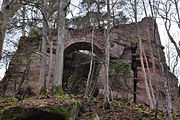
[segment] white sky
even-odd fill
[[[157,20],[157,23],[159,28],[159,32],[161,39],[161,43],[162,41],[163,46],[167,46],[169,41],[168,37],[165,30],[163,22],[161,20]],[[180,34],[180,32],[179,28],[175,25],[174,24],[172,28],[172,32],[173,36],[177,39],[175,40],[180,40],[179,38]],[[70,7],[74,14],[78,13],[79,10],[80,9],[71,5]],[[0,80],[4,75],[5,69],[0,69]],[[71,0],[72,4],[76,5],[77,7],[80,0]],[[179,63],[177,67],[178,71],[177,69],[177,72],[180,73],[180,62]],[[179,73],[178,80],[179,78],[179,85],[180,83],[180,75]],[[176,51],[174,49],[175,48],[171,49],[172,50],[174,50],[174,53],[176,53]],[[0,5],[1,7],[2,0],[0,0]],[[70,17],[71,17],[71,15],[67,16]]]

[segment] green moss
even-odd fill
[[[22,107],[16,107],[12,108],[7,109],[9,110],[4,111],[2,116],[1,120],[14,120],[16,118],[20,117],[22,113],[23,109]]]
[[[47,114],[45,113],[55,114],[59,116],[63,116],[61,117],[66,119],[64,120],[74,120],[77,115],[79,107],[77,102],[73,102],[75,103],[67,104],[62,104],[55,106],[38,107],[29,108],[17,107],[9,108],[9,109],[4,111],[1,117],[2,117],[1,120],[13,120],[21,118],[28,118],[34,115],[43,114],[41,113]]]
[[[60,86],[52,86],[52,89],[51,90],[54,95],[63,95],[63,90],[62,86],[58,85]]]
[[[59,95],[58,97],[63,99],[67,99],[70,98],[69,94],[64,94],[66,95]]]
[[[84,94],[80,94],[76,96],[76,98],[81,99],[84,97]]]
[[[97,113],[93,113],[92,115],[91,113],[90,119],[92,120],[97,116],[99,115]]]
[[[76,101],[76,99],[74,98],[72,98],[72,101]]]
[[[130,102],[126,102],[125,104],[126,106],[130,106],[132,104]]]
[[[59,105],[55,107],[50,107],[46,108],[46,111],[60,115],[64,116],[67,120],[70,116],[72,114],[70,112],[72,108],[72,105],[64,104],[60,105]]]
[[[127,90],[125,89],[130,88],[130,86],[128,86],[127,79],[131,77],[130,68],[130,66],[128,62],[123,60],[117,60],[111,59],[110,62],[110,67],[109,74],[111,79],[112,77],[112,82],[114,86],[118,88],[122,88],[122,90]],[[123,79],[123,81],[119,79],[119,78]]]
[[[97,102],[97,98],[94,98],[93,96],[93,102],[97,103],[95,102]]]
[[[0,99],[1,101],[0,106],[0,110],[2,110],[5,106],[9,106],[15,104],[19,102],[19,100],[15,98],[2,98]]]
[[[123,106],[123,103],[121,101],[113,100],[112,99],[111,104],[112,104],[116,106],[120,106],[119,107]]]
[[[139,108],[143,108],[145,107],[141,104],[139,104],[138,106]]]
[[[45,95],[47,91],[45,86],[42,86],[41,90],[40,88],[40,93],[41,95]]]

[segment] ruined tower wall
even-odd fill
[[[163,84],[163,77],[160,68],[156,51],[156,47],[155,42],[153,37],[152,18],[147,18],[149,19],[144,19],[140,22],[138,24],[139,27],[137,28],[136,24],[132,23],[133,24],[125,24],[117,26],[111,29],[110,38],[110,46],[111,44],[110,53],[111,59],[119,60],[123,60],[128,62],[131,74],[131,77],[127,81],[128,86],[130,86],[126,92],[123,92],[117,88],[113,87],[110,79],[111,93],[115,99],[120,99],[134,101],[134,97],[136,97],[136,102],[139,103],[149,104],[147,98],[144,82],[143,74],[140,62],[138,43],[138,39],[142,39],[145,52],[149,63],[150,69],[152,76],[152,84],[155,92],[159,91],[159,101],[164,101],[165,100]],[[27,51],[34,51],[34,49],[31,42],[25,42],[29,39],[25,39],[24,41],[27,45],[26,50],[18,50],[12,60],[4,78],[1,84],[1,88],[3,88],[2,86],[8,85],[7,90],[5,93],[6,96],[13,96],[14,92],[18,87],[21,82],[24,90],[31,89],[32,94],[37,94],[39,91],[38,85],[39,81],[40,63],[40,59],[41,59],[40,55],[36,52],[32,52],[30,56],[27,57]],[[67,30],[65,37],[65,54],[72,52],[76,50],[85,49],[89,50],[91,49],[89,45],[92,38],[91,29],[86,29],[82,30]],[[99,56],[103,58],[105,45],[104,30],[100,29],[95,31],[94,40],[95,53]],[[169,87],[173,98],[176,97],[178,90],[178,80],[174,75],[167,71],[167,75],[170,75]],[[103,95],[103,83],[104,81],[103,76],[104,72],[102,67],[99,74],[98,84],[97,88],[99,89],[99,96]],[[23,54],[27,60],[25,63],[18,66],[19,62],[16,66],[17,55]],[[166,70],[168,70],[166,63],[162,45],[160,45],[160,51],[162,59],[164,65]],[[150,39],[152,45],[153,59],[151,56],[151,52],[150,45],[147,39]],[[154,58],[155,64],[155,73],[153,73],[152,61]],[[55,59],[55,55],[56,43],[54,45],[53,63],[54,64]],[[158,29],[156,29],[156,35],[160,43],[160,39]],[[58,37],[53,37],[54,44],[56,41]],[[52,72],[51,81],[53,77],[53,73]],[[22,82],[23,77],[26,79]],[[49,50],[47,50],[47,54],[49,54]],[[54,65],[51,69],[53,70]],[[38,50],[36,47],[36,51]],[[8,83],[4,81],[8,81]],[[47,66],[48,68],[48,61]]]

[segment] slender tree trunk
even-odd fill
[[[47,59],[46,55],[46,51],[47,47],[46,49],[47,39],[47,28],[48,28],[46,23],[47,19],[47,0],[42,1],[44,2],[44,5],[43,10],[46,20],[43,21],[43,30],[42,45],[41,51],[42,55],[41,60],[40,77],[40,89],[44,88],[46,91],[46,63]],[[41,91],[39,92],[45,92],[43,91],[45,90]]]
[[[104,102],[104,109],[108,109],[110,108],[109,99],[109,68],[110,54],[110,45],[109,41],[110,37],[109,34],[110,36],[110,16],[111,18],[110,13],[110,7],[109,0],[107,0],[107,5],[108,19],[108,23],[106,37],[105,53],[105,85],[104,89],[105,87]]]
[[[114,22],[115,17],[114,6],[114,2],[115,1],[111,0],[112,8],[111,6],[112,10],[112,17],[113,21],[112,19],[113,23],[113,26],[115,26],[115,20]]]
[[[49,65],[48,76],[46,84],[47,89],[49,89],[49,83],[51,78],[52,70],[52,62],[53,48],[53,41],[50,41],[50,52],[49,61]]]
[[[154,92],[151,81],[152,81],[151,73],[149,67],[148,60],[145,53],[144,48],[142,48],[143,56],[144,56],[147,68],[149,79],[149,84],[152,97],[154,107],[156,105],[156,101],[155,97]]]
[[[97,17],[98,21],[98,26],[100,29],[101,24],[100,26],[100,18],[101,20],[100,15],[100,7],[99,0],[98,1],[97,5],[98,15],[98,19]]]
[[[89,82],[91,77],[93,64],[93,56],[94,52],[93,48],[94,40],[94,34],[95,26],[93,22],[93,27],[92,36],[91,41],[92,39],[91,44],[91,55],[90,68],[88,75],[88,77],[86,85],[85,98],[86,100],[88,98],[89,86]]]
[[[58,39],[56,45],[56,53],[55,64],[54,75],[53,86],[61,86],[62,88],[62,82],[63,72],[64,56],[64,41],[65,25],[65,13],[64,9],[65,5],[65,1],[64,0],[60,0],[59,14],[58,25]]]
[[[151,0],[149,0],[149,4],[151,11],[152,16],[152,20],[153,26],[152,24],[153,31],[153,35],[155,42],[156,46],[156,50],[158,57],[158,61],[159,59],[160,66],[163,76],[164,82],[164,86],[166,98],[167,103],[168,107],[168,110],[169,120],[173,120],[172,110],[172,106],[171,97],[169,91],[168,84],[168,80],[165,74],[165,72],[163,64],[161,58],[159,46],[160,44],[158,38],[157,40],[156,31],[156,18],[154,16],[154,12],[155,12],[151,3]]]
[[[171,42],[171,44],[172,42],[177,52],[177,54],[180,58],[180,49],[177,44],[176,42],[170,33],[167,27],[167,23],[165,21],[165,26],[167,34]]]
[[[140,60],[143,73],[144,77],[144,81],[146,92],[151,109],[152,108],[154,108],[154,105],[153,104],[151,95],[149,87],[147,80],[147,76],[144,65],[143,54],[143,48],[142,41],[139,35],[139,27],[137,21],[138,23],[137,18],[137,0],[134,0],[134,4],[133,8],[134,12],[134,17],[136,25],[137,30],[136,28],[136,30],[138,35],[139,43],[140,56]]]
[[[135,23],[137,23],[137,0],[134,0],[134,4],[133,9],[134,15]]]
[[[1,12],[0,10],[0,61],[1,59],[2,53],[2,49],[5,36],[7,25],[9,18],[9,16],[6,10],[5,10]]]
[[[178,3],[179,5],[179,0],[174,0],[175,7],[176,9],[176,13],[178,17],[178,23],[177,23],[180,30],[180,16],[179,11],[179,7]]]
[[[144,0],[142,0],[144,9],[144,11],[147,18],[147,13],[145,4]]]
[[[152,108],[154,108],[154,107],[151,96],[148,83],[147,80],[147,75],[145,70],[143,56],[142,45],[142,41],[140,38],[139,42],[140,56],[141,65],[144,77],[144,82],[146,90],[146,92],[151,109]]]

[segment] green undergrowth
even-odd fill
[[[133,115],[133,118],[140,120],[151,120],[155,118],[155,110],[151,108],[141,104],[135,104],[127,101],[111,100],[110,103],[110,109],[106,110],[106,113],[104,114],[101,112],[104,111],[103,106],[104,99],[103,98],[89,97],[88,101],[85,102],[88,104],[84,105],[83,97],[84,95],[83,94],[74,96],[76,95],[68,94],[65,93],[61,95],[55,95],[60,99],[66,100],[70,100],[72,101],[71,104],[75,104],[77,103],[79,104],[78,107],[80,106],[84,108],[87,107],[89,108],[87,109],[92,109],[92,112],[88,115],[88,119],[93,120],[98,114],[98,116],[101,120],[105,117],[103,115],[109,116],[110,117],[114,116],[113,119],[130,119]],[[46,98],[46,96],[44,95],[38,95],[36,96],[27,98],[23,100],[19,101],[18,99],[14,98],[0,98],[0,120],[1,120],[1,118],[4,113],[5,107],[10,106],[19,102],[24,102],[28,100],[32,100],[32,101],[37,99]],[[54,112],[60,115],[61,114],[68,118],[70,114],[69,112],[72,106],[67,105],[67,106],[63,104],[59,104],[59,106],[50,108],[47,106],[46,105],[46,110],[51,113]],[[158,111],[157,118],[160,120],[167,120],[168,118],[168,114],[166,110],[164,110],[158,109]],[[179,112],[180,114],[180,110],[173,114],[174,120],[178,120],[180,119]],[[22,111],[26,110],[21,106],[21,108],[18,107],[20,106],[12,106],[14,107],[9,111],[13,111],[13,108],[16,109],[14,108],[19,109]],[[41,105],[46,104],[46,101],[41,101],[38,103],[36,103],[44,109]],[[85,112],[79,111],[79,115],[88,114]],[[16,113],[12,113],[12,115],[8,117],[12,117],[16,116]],[[34,107],[33,109],[29,109],[32,111],[34,111]],[[37,108],[39,109],[37,110],[43,110],[41,109]],[[74,109],[77,110],[77,109],[78,108]]]
[[[136,104],[126,101],[111,100],[110,103],[110,107],[104,115],[108,116],[118,120],[121,119],[132,119],[132,118],[140,120],[150,120],[155,119],[155,110],[147,106],[140,104]],[[88,103],[89,101],[88,106],[93,106],[97,108],[93,108],[92,111],[95,112],[89,115],[89,119],[92,119],[98,115],[100,116],[98,117],[104,119],[103,113],[100,111],[104,111],[103,106],[103,102],[104,102],[103,98],[96,98],[90,97]],[[157,116],[158,120],[168,120],[168,114],[166,110],[158,109]],[[180,119],[179,112],[177,113],[174,112],[173,115],[174,120],[178,120]],[[95,111],[93,111],[93,109],[95,109]],[[84,113],[80,113],[81,115]],[[100,104],[100,106],[97,105]],[[84,114],[86,114],[85,112]],[[113,116],[115,117],[112,117]]]
[[[151,120],[155,118],[155,110],[151,108],[141,104],[136,104],[129,102],[124,102],[120,101],[114,100],[110,102],[111,106],[110,110],[111,112],[118,111],[122,111],[122,112],[124,111],[131,112],[135,115],[137,119],[142,119]],[[158,112],[157,117],[160,120],[164,120],[168,119],[168,114],[166,110],[158,109],[157,114]],[[173,114],[174,120],[179,120],[180,118],[177,113],[175,113]]]

